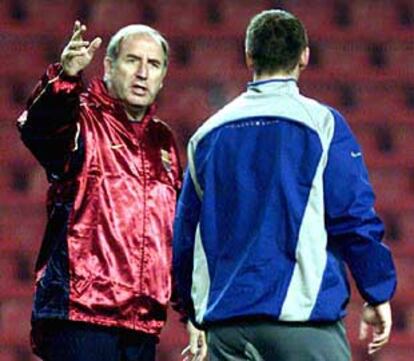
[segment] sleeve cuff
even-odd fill
[[[54,93],[66,93],[64,94],[73,93],[78,94],[82,92],[84,87],[83,84],[81,73],[76,76],[69,76],[64,73],[61,64],[56,63],[51,65],[47,68],[46,75],[46,81],[53,86],[52,87]]]

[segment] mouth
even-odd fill
[[[131,86],[131,90],[134,95],[141,96],[145,95],[149,92],[148,91],[147,87],[138,84],[134,84]]]

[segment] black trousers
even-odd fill
[[[210,361],[347,361],[351,359],[350,350],[344,326],[342,322],[318,324],[285,322],[257,321],[252,322],[245,321],[224,325],[217,325],[208,328],[207,337]]]
[[[100,326],[86,323],[58,320],[47,320],[33,324],[32,336],[35,346],[34,352],[45,361],[155,361],[155,357],[156,343],[159,341],[157,337],[125,329]]]

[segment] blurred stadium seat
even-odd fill
[[[286,8],[300,17],[307,27],[311,45],[311,64],[300,80],[302,93],[337,108],[345,115],[361,144],[377,196],[377,210],[387,223],[386,239],[395,254],[400,281],[394,304],[395,326],[390,344],[371,360],[378,361],[412,361],[414,353],[414,302],[412,261],[414,257],[414,101],[414,2],[409,0],[353,0],[315,1],[185,0],[172,1],[154,0],[131,1],[125,0],[1,0],[0,4],[1,44],[3,51],[0,64],[0,222],[0,361],[37,361],[30,353],[28,338],[32,290],[31,270],[35,261],[45,224],[45,195],[47,184],[43,171],[21,143],[14,122],[24,106],[25,99],[48,63],[58,61],[62,49],[76,19],[82,19],[89,26],[88,36],[101,35],[105,40],[122,25],[139,22],[153,26],[162,31],[171,44],[171,64],[164,88],[158,102],[160,117],[170,123],[179,138],[182,162],[186,160],[185,145],[191,135],[208,116],[245,89],[250,76],[243,64],[243,42],[246,26],[252,16],[262,10],[274,7]],[[172,312],[160,344],[159,361],[177,360],[186,342],[185,330]],[[362,301],[354,290],[346,322],[351,340],[354,361],[367,361],[365,344],[356,339]],[[88,78],[102,75],[101,63],[105,49],[100,49],[93,67],[85,72]]]

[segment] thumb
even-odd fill
[[[190,333],[190,351],[193,355],[197,354],[198,350],[198,332],[194,331]]]
[[[92,41],[87,49],[87,52],[92,56],[93,56],[96,50],[100,47],[102,43],[102,40],[99,36]]]
[[[366,322],[362,321],[361,320],[359,331],[359,339],[362,340],[363,340],[367,338],[368,330],[368,324]]]

